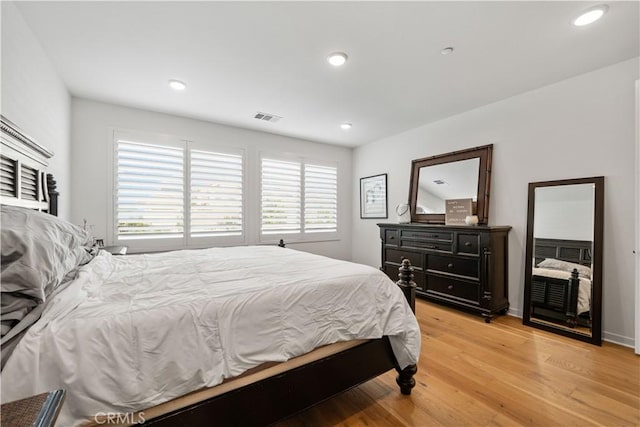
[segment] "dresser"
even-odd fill
[[[382,243],[382,269],[394,282],[398,280],[398,269],[405,258],[409,260],[414,269],[414,280],[417,286],[416,295],[422,298],[474,312],[482,315],[489,323],[496,313],[505,314],[509,308],[508,295],[508,234],[511,226],[455,226],[414,224],[379,224]]]

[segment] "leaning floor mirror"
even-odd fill
[[[523,315],[524,324],[556,333],[601,346],[602,264],[604,194],[604,177],[585,178],[529,183],[525,280],[525,296]]]

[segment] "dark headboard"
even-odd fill
[[[553,258],[565,261],[579,264],[587,266],[591,266],[592,262],[592,249],[593,245],[591,241],[551,239],[534,238],[534,249],[535,265],[547,258]]]
[[[0,162],[0,204],[18,206],[47,212],[56,216],[58,212],[58,193],[56,189],[56,182],[52,175],[46,172],[49,160],[54,154],[36,142],[5,117],[0,116],[0,137],[1,141]]]

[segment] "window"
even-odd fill
[[[262,159],[262,224],[261,229],[263,234],[290,233],[299,233],[301,229],[301,164],[294,162],[266,159]]]
[[[244,225],[243,210],[243,154],[195,149],[192,142],[178,141],[165,142],[162,137],[156,138],[162,142],[149,142],[149,137],[130,137],[116,132],[115,189],[114,193],[115,241],[127,241],[151,239],[172,239],[171,247],[193,246],[207,238],[223,238],[227,236],[243,236]]]
[[[111,232],[107,244],[126,245],[134,252],[245,244],[270,243],[282,238],[289,242],[302,241],[317,241],[338,239],[338,167],[336,162],[315,161],[278,154],[264,157],[253,151],[248,154],[246,149],[207,144],[199,141],[188,141],[165,135],[139,133],[134,131],[114,131],[113,164],[113,192],[109,214]]]
[[[333,167],[321,166],[305,164],[305,232],[333,232],[337,231],[337,168]]]
[[[184,234],[184,148],[135,142],[121,139],[117,141],[116,232],[118,239],[161,238],[181,238]]]
[[[190,150],[191,164],[191,180],[190,192],[191,196],[190,213],[190,236],[194,237],[242,235],[243,227],[243,172],[242,168],[243,160],[241,155],[209,152],[197,150]]]
[[[337,232],[337,168],[333,166],[317,165],[302,160],[296,161],[288,161],[276,159],[262,158],[261,169],[261,231],[262,235],[300,233]]]

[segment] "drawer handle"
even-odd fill
[[[390,236],[390,240],[394,240],[396,238],[394,236]]]
[[[451,290],[455,287],[452,285],[448,285],[447,289],[450,290]]]
[[[471,242],[465,242],[465,246],[469,247],[473,245],[472,244]]]
[[[448,268],[453,268],[454,266],[454,264],[453,263],[449,263],[448,266]]]

